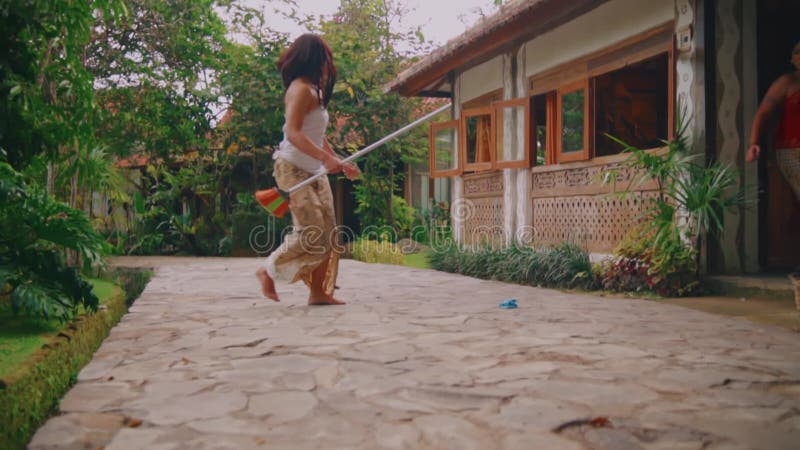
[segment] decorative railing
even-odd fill
[[[502,171],[492,171],[464,175],[464,197],[468,203],[469,207],[464,209],[464,239],[466,244],[472,245],[485,243],[494,245],[503,242],[504,218],[504,183]]]
[[[595,253],[610,253],[625,236],[628,231],[637,224],[658,194],[656,182],[650,181],[632,187],[635,173],[621,164],[628,155],[613,155],[592,160],[587,162],[533,167],[530,172],[531,178],[532,223],[535,243],[556,244],[566,241],[574,242]],[[613,178],[613,183],[602,183],[605,176]],[[613,195],[630,189],[630,194],[623,196]]]

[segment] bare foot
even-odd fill
[[[274,282],[264,268],[257,269],[256,275],[259,280],[261,284],[262,292],[264,296],[271,299],[275,301],[280,301],[278,295],[276,291]]]
[[[343,305],[347,303],[336,299],[331,295],[323,294],[319,296],[310,296],[308,302],[309,305]]]

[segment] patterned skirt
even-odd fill
[[[321,177],[312,183],[290,194],[290,208],[293,226],[291,232],[286,234],[280,246],[267,257],[265,267],[271,278],[292,283],[302,280],[310,287],[312,271],[318,267],[328,258],[329,263],[325,280],[323,285],[326,293],[332,296],[338,271],[338,254],[335,248],[336,240],[335,218],[332,193],[327,177]],[[278,157],[274,165],[274,177],[279,188],[286,190],[310,177],[309,173]]]
[[[786,149],[777,149],[775,152],[776,161],[779,169],[788,183],[791,187],[797,200],[800,201],[800,148],[790,148]]]

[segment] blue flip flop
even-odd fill
[[[500,308],[507,309],[514,309],[518,307],[517,303],[517,299],[513,298],[506,300],[499,304]]]

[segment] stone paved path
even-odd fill
[[[342,261],[339,296],[351,303],[343,307],[306,307],[303,286],[278,286],[284,300],[277,305],[260,297],[254,274],[256,259],[178,259],[124,259],[123,264],[158,266],[157,275],[80,375],[78,384],[62,400],[60,414],[50,419],[33,438],[30,449],[334,449],[740,449],[800,449],[800,335],[782,329],[648,301],[598,298],[474,279],[431,271]],[[558,434],[551,430],[571,420],[607,417],[608,424],[568,426]],[[519,310],[502,310],[497,304],[507,297],[519,298]]]

